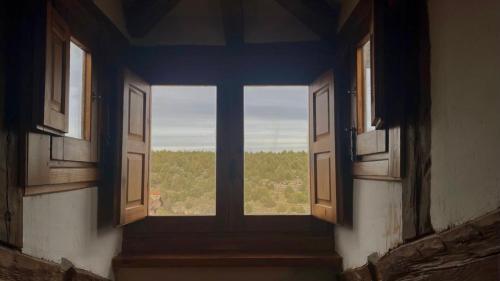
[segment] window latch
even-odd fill
[[[99,100],[103,97],[100,95],[98,95],[94,92],[92,92],[92,94],[91,98],[94,100]]]
[[[347,136],[349,139],[349,143],[350,147],[349,148],[350,154],[350,158],[353,163],[355,161],[356,149],[355,145],[356,143],[356,135],[357,129],[354,127],[349,127],[351,128],[346,128],[344,129],[346,133],[349,136]]]

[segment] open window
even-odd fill
[[[353,74],[352,94],[352,141],[353,175],[358,178],[364,178],[386,180],[397,180],[401,178],[401,134],[398,120],[390,120],[388,110],[394,115],[400,108],[391,108],[395,103],[388,103],[389,90],[387,80],[389,53],[387,52],[388,46],[384,32],[386,32],[384,18],[385,5],[374,1],[372,9],[370,25],[367,29],[364,37],[355,39],[357,45],[353,46],[355,70]]]
[[[54,192],[95,186],[99,178],[99,174],[97,164],[99,159],[98,100],[93,99],[93,95],[96,91],[96,78],[93,71],[91,50],[81,41],[72,35],[71,29],[63,18],[52,5],[51,1],[47,1],[47,9],[44,17],[46,36],[40,52],[45,51],[40,57],[44,63],[39,77],[42,103],[34,102],[33,107],[35,127],[27,134],[26,157],[27,161],[25,177],[25,194],[29,195],[50,192]]]
[[[216,139],[226,136],[216,129],[218,121],[217,114],[217,86],[149,86],[146,82],[127,70],[124,76],[122,115],[121,166],[119,174],[119,225],[123,225],[148,217],[156,217],[158,221],[163,218],[164,222],[175,221],[179,227],[179,222],[186,221],[205,223],[224,219],[224,214],[216,213],[217,206],[229,205],[237,199],[234,192],[217,198],[216,168],[225,160],[217,156]],[[269,221],[269,229],[273,228],[272,221],[290,215],[290,221],[305,222],[310,215],[336,224],[343,221],[342,187],[342,177],[338,175],[341,151],[337,134],[341,127],[336,117],[336,109],[332,70],[309,86],[242,86],[244,135],[243,139],[243,213],[240,220],[246,222],[244,227],[263,226]],[[237,214],[238,208],[228,209],[229,216]],[[236,189],[236,185],[219,187],[230,191]]]

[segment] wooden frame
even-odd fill
[[[216,216],[171,217],[159,216],[148,216],[143,220],[125,226],[124,231],[123,253],[128,254],[146,253],[185,252],[194,251],[209,252],[217,250],[253,251],[266,249],[280,251],[294,251],[300,249],[308,250],[328,247],[333,250],[333,226],[308,215],[263,215],[244,215],[243,210],[243,118],[243,92],[245,83],[239,81],[235,83],[217,83],[217,121],[216,208]],[[280,233],[288,233],[291,237],[288,242]],[[321,245],[311,245],[319,241],[323,241]],[[207,83],[191,83],[198,85]]]

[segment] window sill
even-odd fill
[[[227,252],[223,253],[191,254],[148,255],[119,255],[113,259],[113,266],[115,270],[119,268],[154,268],[177,267],[240,267],[303,267],[326,267],[341,271],[342,263],[342,259],[337,253],[333,252],[302,254],[280,254],[264,253],[260,254],[256,253],[232,253]]]

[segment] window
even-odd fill
[[[125,71],[123,98],[121,102],[123,117],[120,155],[121,167],[117,176],[120,180],[118,198],[120,213],[118,224],[125,225],[149,217],[146,221],[148,228],[163,223],[180,232],[187,231],[216,232],[227,229],[234,231],[266,231],[307,230],[316,225],[312,216],[334,223],[343,222],[342,204],[338,204],[344,187],[338,174],[342,165],[337,165],[342,153],[341,146],[336,145],[335,133],[340,127],[335,118],[335,101],[333,71],[328,71],[309,86],[247,86],[222,83],[220,92],[213,86],[151,86],[143,79],[129,71]]]
[[[245,86],[244,91],[244,199],[245,215],[310,215],[308,165],[308,86]]]
[[[72,36],[71,28],[64,19],[52,5],[52,1],[48,1],[45,27],[46,37],[43,43],[44,48],[38,48],[39,57],[45,65],[44,72],[37,81],[43,82],[43,95],[35,95],[35,97],[43,97],[43,102],[33,101],[33,109],[36,126],[28,135],[26,155],[27,163],[25,182],[25,195],[65,191],[73,189],[96,186],[99,179],[99,169],[97,163],[99,159],[99,109],[99,99],[92,99],[92,92],[98,94],[95,81],[96,77],[92,73],[91,51],[85,46],[92,45],[89,41],[82,42]]]
[[[90,71],[87,56],[89,56],[83,49],[73,42],[70,42],[69,75],[69,91],[68,124],[68,131],[65,136],[81,139],[88,138],[85,134],[85,127],[89,125],[86,121],[86,118],[89,113],[88,110],[88,106],[90,91],[87,79]]]
[[[400,158],[400,149],[401,137],[399,127],[391,128],[379,128],[381,124],[381,118],[378,118],[375,113],[376,107],[375,101],[382,102],[384,99],[380,96],[384,94],[382,87],[376,93],[375,88],[379,80],[375,81],[376,75],[376,70],[374,67],[374,52],[372,35],[368,35],[356,46],[356,69],[355,80],[356,94],[353,98],[354,108],[352,119],[356,130],[355,142],[353,154],[354,158],[353,173],[355,177],[375,179],[399,179],[401,175]]]
[[[151,162],[149,215],[156,216],[184,216],[215,215],[215,202],[216,182],[215,178],[216,152],[216,87],[210,86],[152,86]]]

